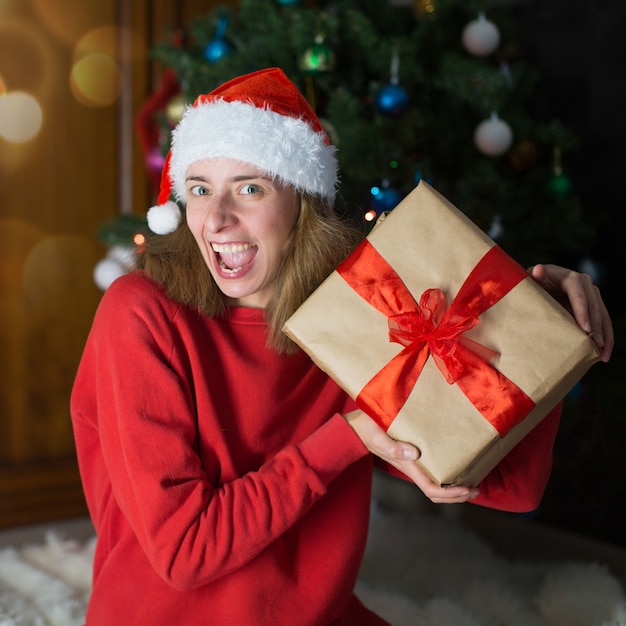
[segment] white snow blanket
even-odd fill
[[[383,511],[375,506],[373,510],[370,536],[356,592],[364,602],[395,626],[626,626],[626,597],[622,583],[602,563],[564,561],[552,562],[514,561],[498,554],[492,546],[453,518],[427,513],[405,513]],[[95,538],[82,543],[50,531],[42,543],[0,549],[0,626],[82,626],[90,590],[91,570]]]

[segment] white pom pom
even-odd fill
[[[494,113],[491,117],[481,122],[477,127],[475,131],[474,138],[475,144],[482,153],[488,156],[498,156],[504,153],[511,147],[513,139],[513,133],[509,125],[503,121]]]
[[[462,35],[462,40],[465,47],[470,53],[476,56],[485,56],[490,54],[498,48],[500,41],[500,33],[497,27],[481,13],[477,19],[472,21],[465,26]]]
[[[163,235],[173,233],[178,227],[182,220],[182,214],[177,204],[172,201],[167,202],[150,208],[147,214],[147,220],[149,229],[156,234]]]

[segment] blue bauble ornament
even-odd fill
[[[428,184],[432,186],[433,184],[433,178],[431,174],[425,174],[421,168],[417,168],[413,174],[413,181],[416,186],[422,179]]]
[[[578,270],[589,275],[594,283],[595,284],[601,286],[605,279],[606,270],[603,264],[587,256],[580,261],[578,266]]]
[[[579,401],[583,395],[583,386],[581,382],[577,382],[574,386],[567,394],[567,398],[574,401]]]
[[[204,55],[207,61],[211,63],[215,63],[230,53],[232,49],[232,45],[226,40],[226,33],[229,20],[227,12],[223,11],[219,17],[217,25],[214,39],[207,44],[204,50]]]
[[[402,195],[399,190],[389,185],[384,184],[380,186],[373,186],[371,189],[372,198],[370,204],[371,208],[375,210],[379,214],[384,212],[393,210],[399,203],[402,199]]]
[[[232,46],[225,39],[217,38],[208,43],[204,50],[204,55],[207,61],[211,63],[215,63],[230,53],[232,49]]]
[[[399,85],[391,83],[381,88],[376,96],[375,103],[377,110],[384,115],[393,116],[401,115],[408,108],[409,102],[409,96],[405,89]]]
[[[294,5],[299,4],[300,0],[276,0],[278,4],[285,6]]]

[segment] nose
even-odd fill
[[[217,233],[235,223],[236,217],[232,203],[226,194],[214,196],[208,204],[205,211],[204,218],[204,228],[210,232]]]

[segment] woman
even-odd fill
[[[414,446],[388,438],[343,392],[279,331],[287,318],[358,241],[356,235],[332,211],[337,177],[335,156],[320,123],[300,93],[279,69],[268,69],[235,79],[195,101],[175,131],[157,208],[148,213],[152,229],[166,234],[150,242],[143,256],[143,269],[117,280],[102,298],[75,382],[71,407],[82,480],[98,538],[87,625],[178,624],[244,625],[385,625],[352,594],[366,540],[373,461],[414,481],[433,502],[474,502],[511,510],[534,509],[545,487],[559,415],[554,411],[476,488],[436,486],[413,463],[420,453]],[[611,325],[599,295],[587,278],[560,268],[539,266],[532,274],[553,292],[569,297],[579,324],[596,334],[608,360],[612,346]],[[185,204],[186,223],[179,225],[179,212],[168,199],[172,193]]]

